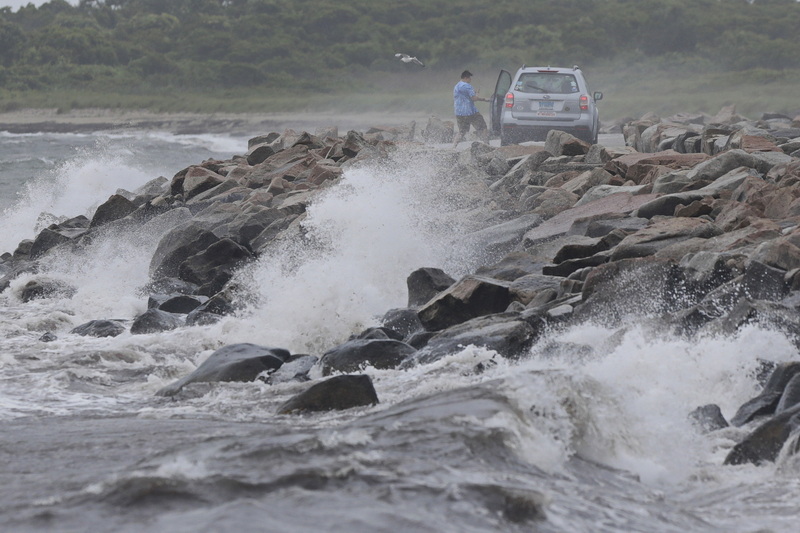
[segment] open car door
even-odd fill
[[[500,135],[501,125],[500,121],[502,109],[505,100],[505,96],[510,88],[512,81],[512,76],[507,70],[501,70],[496,84],[494,92],[490,100],[490,130],[493,135]]]

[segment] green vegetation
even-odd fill
[[[605,92],[602,109],[606,117],[636,116],[644,112],[715,111],[732,102],[746,116],[768,111],[796,113],[800,71],[800,3],[790,0],[639,0],[408,0],[397,2],[373,0],[129,0],[82,0],[76,7],[62,0],[53,0],[37,8],[31,4],[14,12],[0,8],[0,112],[25,107],[47,107],[65,110],[88,107],[133,108],[180,112],[403,111],[450,114],[450,88],[463,68],[471,69],[483,94],[491,93],[499,68],[514,70],[523,64],[581,65],[594,88]],[[428,67],[415,69],[394,59],[396,51],[417,55]]]

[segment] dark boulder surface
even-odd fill
[[[293,397],[278,408],[277,414],[285,414],[349,409],[352,408],[377,404],[379,400],[371,379],[368,375],[341,375],[313,384],[303,392]]]
[[[360,370],[367,365],[382,369],[396,367],[416,352],[415,348],[401,341],[385,338],[371,339],[354,339],[332,349],[322,355],[320,362],[324,375],[328,375],[332,372],[351,372]]]
[[[261,346],[249,343],[240,343],[222,347],[211,354],[194,372],[159,390],[156,395],[163,396],[173,396],[188,384],[200,382],[246,382],[255,380],[261,373],[276,370],[291,356],[286,349]]]
[[[114,337],[121,334],[126,331],[125,326],[118,321],[112,320],[93,320],[73,328],[70,332],[71,333],[83,336],[102,337]]]

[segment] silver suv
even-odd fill
[[[512,77],[508,71],[501,70],[491,101],[490,119],[492,132],[500,137],[501,145],[531,141],[543,141],[550,130],[562,130],[590,143],[596,144],[599,128],[599,117],[596,102],[602,99],[602,92],[590,92],[582,72],[577,65],[571,68],[545,67],[528,67],[524,66]]]

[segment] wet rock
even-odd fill
[[[286,349],[261,346],[249,343],[243,343],[224,346],[211,354],[194,372],[159,390],[156,394],[160,396],[173,396],[189,383],[206,382],[246,382],[253,381],[262,373],[276,370],[289,358],[290,354]]]
[[[508,283],[503,282],[489,278],[474,276],[466,276],[425,304],[418,312],[419,319],[427,330],[436,331],[461,323],[476,317],[504,311],[512,301]]]
[[[178,271],[180,279],[196,284],[201,285],[200,294],[212,295],[220,291],[225,284],[232,278],[236,269],[254,258],[253,254],[242,246],[228,238],[224,238],[215,242],[203,251],[189,257],[179,265]]]
[[[744,440],[734,446],[724,460],[725,465],[734,465],[752,463],[757,465],[769,461],[775,461],[784,445],[791,435],[800,429],[800,405],[781,413],[769,419],[746,436]]]
[[[800,372],[794,374],[784,388],[779,402],[774,413],[779,414],[793,408],[798,405],[800,405]]]
[[[77,291],[77,289],[62,281],[45,278],[39,278],[28,281],[22,288],[20,292],[19,297],[22,302],[27,303],[35,299],[48,298],[71,298]]]
[[[311,370],[318,362],[319,358],[315,356],[306,354],[293,354],[276,370],[272,372],[265,378],[265,382],[271,385],[294,381],[304,382],[310,380],[309,374]]]
[[[83,336],[100,337],[115,337],[125,332],[126,328],[120,322],[112,320],[104,320],[93,320],[73,328],[70,332],[71,333]]]
[[[71,239],[61,233],[50,228],[43,228],[36,237],[31,244],[27,254],[32,260],[40,257],[50,250],[57,246],[71,241]]]
[[[779,364],[770,376],[761,393],[741,406],[736,413],[731,419],[730,423],[734,426],[741,426],[751,421],[760,416],[769,415],[774,413],[787,385],[795,375],[800,375],[800,362]]]
[[[130,328],[131,334],[142,334],[155,333],[175,329],[185,324],[185,318],[179,315],[162,310],[153,308],[135,318]]]
[[[417,311],[409,308],[389,310],[382,318],[380,322],[384,328],[388,328],[405,338],[414,333],[423,329],[423,327],[417,315]]]
[[[418,354],[413,357],[413,362],[425,364],[435,361],[445,356],[462,350],[469,345],[480,346],[495,351],[505,357],[513,358],[521,355],[530,345],[540,332],[517,313],[501,313],[472,319],[439,332],[428,340],[427,344]]]
[[[730,426],[722,414],[720,408],[715,404],[709,404],[697,408],[688,415],[696,425],[705,433],[707,433]]]
[[[176,227],[161,238],[150,262],[150,272],[152,277],[178,277],[180,265],[190,257],[205,250],[220,239],[214,233],[206,229],[201,223],[191,220]]]
[[[407,279],[408,295],[408,306],[413,307],[421,305],[426,303],[440,292],[445,290],[456,281],[439,268],[421,268],[411,273]]]
[[[277,414],[286,414],[340,410],[372,405],[380,403],[370,377],[366,375],[343,375],[334,377],[312,385],[306,390],[292,398],[278,408]]]
[[[171,313],[188,314],[209,299],[203,296],[176,295],[165,298],[161,303],[156,306],[159,310]]]
[[[98,227],[113,221],[121,219],[135,211],[137,207],[134,203],[123,196],[118,194],[114,194],[105,202],[99,206],[91,220],[90,227]]]
[[[327,376],[334,372],[349,372],[358,371],[367,366],[372,366],[379,369],[394,368],[398,366],[405,360],[416,352],[415,348],[401,341],[383,338],[385,339],[356,339],[350,340],[326,352],[320,359],[323,376]]]

